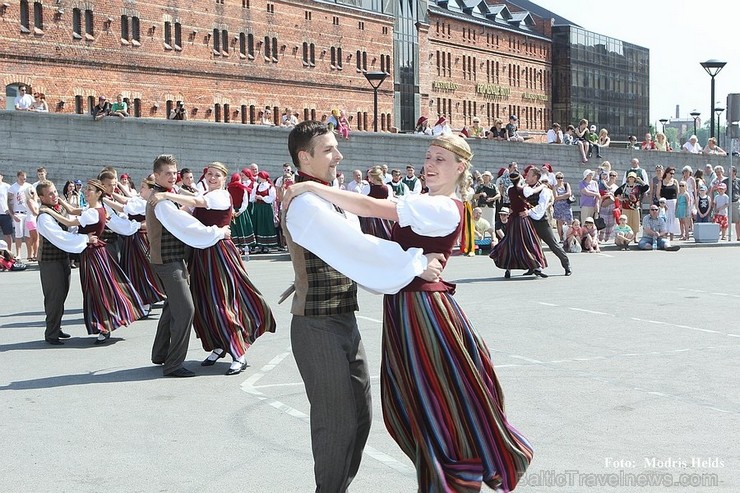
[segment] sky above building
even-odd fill
[[[650,49],[650,120],[654,125],[662,118],[675,118],[676,104],[680,106],[680,117],[689,119],[689,113],[695,109],[700,112],[702,121],[708,121],[711,99],[711,78],[699,64],[705,60],[717,59],[728,63],[715,78],[715,98],[725,108],[727,93],[740,93],[740,27],[732,10],[736,3],[719,0],[707,0],[697,3],[684,0],[617,1],[613,0],[598,0],[589,2],[565,0],[532,0],[537,4],[593,32],[609,36]],[[719,120],[724,125],[727,112],[723,112]]]

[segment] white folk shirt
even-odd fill
[[[37,219],[37,232],[59,249],[68,253],[78,254],[84,251],[87,245],[88,239],[87,235],[79,234],[69,231],[64,231],[54,218],[47,214],[42,212]]]
[[[211,247],[224,238],[224,233],[223,229],[215,226],[206,226],[187,212],[178,208],[176,204],[168,200],[164,200],[157,203],[154,209],[155,217],[159,220],[163,227],[179,240],[193,248],[203,249]]]

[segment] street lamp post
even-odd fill
[[[693,135],[696,135],[697,129],[697,120],[701,113],[695,110],[691,112],[690,111],[690,115],[693,119],[694,128]]]
[[[669,120],[664,118],[662,119],[659,120],[659,121],[662,125],[662,133],[666,134],[665,133],[665,127]]]
[[[716,141],[717,146],[720,146],[720,117],[721,113],[725,110],[720,106],[715,106],[714,109],[715,114],[716,112],[717,120],[717,132],[716,137],[717,143]]]
[[[711,95],[710,110],[714,109],[715,95],[715,77],[722,69],[726,64],[726,62],[715,60],[717,59],[710,59],[700,64],[711,77]],[[714,113],[710,111],[710,137],[714,137]]]
[[[378,88],[386,78],[388,74],[384,72],[366,72],[365,76],[368,81],[373,88],[374,92],[374,132],[378,132]]]

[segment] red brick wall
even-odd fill
[[[0,80],[6,85],[23,82],[46,94],[51,111],[75,112],[75,95],[83,96],[87,112],[87,97],[101,95],[113,98],[119,93],[142,101],[142,116],[165,118],[165,100],[183,100],[189,110],[197,107],[199,112],[189,117],[199,120],[214,120],[214,104],[230,104],[231,121],[241,121],[241,116],[232,113],[242,105],[254,105],[258,111],[266,106],[282,109],[287,106],[303,115],[303,108],[314,109],[317,118],[329,114],[332,108],[344,108],[354,117],[359,111],[368,113],[368,127],[372,124],[372,89],[356,66],[356,50],[367,52],[367,71],[380,70],[380,54],[392,56],[393,18],[363,11],[306,1],[283,1],[249,0],[249,8],[242,8],[242,0],[225,0],[224,5],[212,0],[173,2],[138,2],[128,8],[120,1],[98,0],[62,0],[57,4],[49,0],[44,1],[43,32],[34,32],[34,6],[30,0],[30,33],[21,33],[19,0],[10,0],[10,5],[0,17]],[[121,18],[123,14],[140,18],[140,47],[121,42]],[[164,47],[165,21],[175,22],[180,22],[182,36],[181,51]],[[228,29],[229,56],[213,54],[213,28]],[[254,33],[255,55],[253,60],[239,56],[239,32]],[[392,74],[379,93],[379,113],[392,113]],[[277,63],[263,58],[264,46],[257,45],[266,36],[277,38]],[[76,6],[82,10],[82,39],[73,39],[73,10]],[[303,42],[315,45],[315,67],[305,67],[303,61]],[[86,41],[84,11],[88,7],[94,11],[94,36]],[[343,70],[330,67],[331,46],[342,48]]]
[[[483,127],[490,127],[497,116],[502,118],[506,124],[509,114],[518,114],[520,129],[537,134],[545,132],[551,125],[551,44],[549,40],[491,27],[485,27],[430,13],[430,25],[427,31],[420,32],[422,67],[420,84],[422,95],[422,113],[434,121],[443,113],[452,121],[452,127],[457,129],[470,124],[474,115],[480,117]],[[507,96],[482,95],[477,90],[478,83],[490,85],[489,89],[502,88],[509,91]],[[450,55],[451,67],[445,64],[447,70],[437,69],[437,51]],[[498,80],[493,68],[489,78],[487,62],[498,63]],[[475,58],[475,75],[467,61]],[[509,66],[514,74],[519,73],[518,79],[509,77]],[[541,32],[543,28],[538,25],[533,32]],[[526,76],[528,69],[531,75],[529,85]]]

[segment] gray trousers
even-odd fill
[[[540,220],[533,220],[532,222],[535,230],[542,241],[546,243],[554,255],[555,254],[560,260],[561,264],[564,269],[570,269],[570,261],[561,244],[556,239],[554,235],[553,230],[546,216]]]
[[[43,261],[39,262],[39,268],[42,290],[44,298],[45,322],[46,326],[45,331],[45,339],[49,340],[58,339],[61,331],[61,322],[64,311],[64,304],[69,293],[71,272],[69,259],[55,261]]]
[[[358,470],[369,433],[372,415],[370,385],[366,357],[354,313],[319,317],[294,316],[291,323],[291,342],[293,354],[305,386],[310,406],[310,421],[316,492],[327,493],[342,493],[346,491]]]
[[[194,314],[194,305],[189,286],[188,272],[184,260],[165,264],[152,264],[152,269],[157,276],[167,297],[163,307],[157,328],[152,350],[152,361],[156,363],[164,363],[163,373],[168,374],[180,368],[186,357]]]

